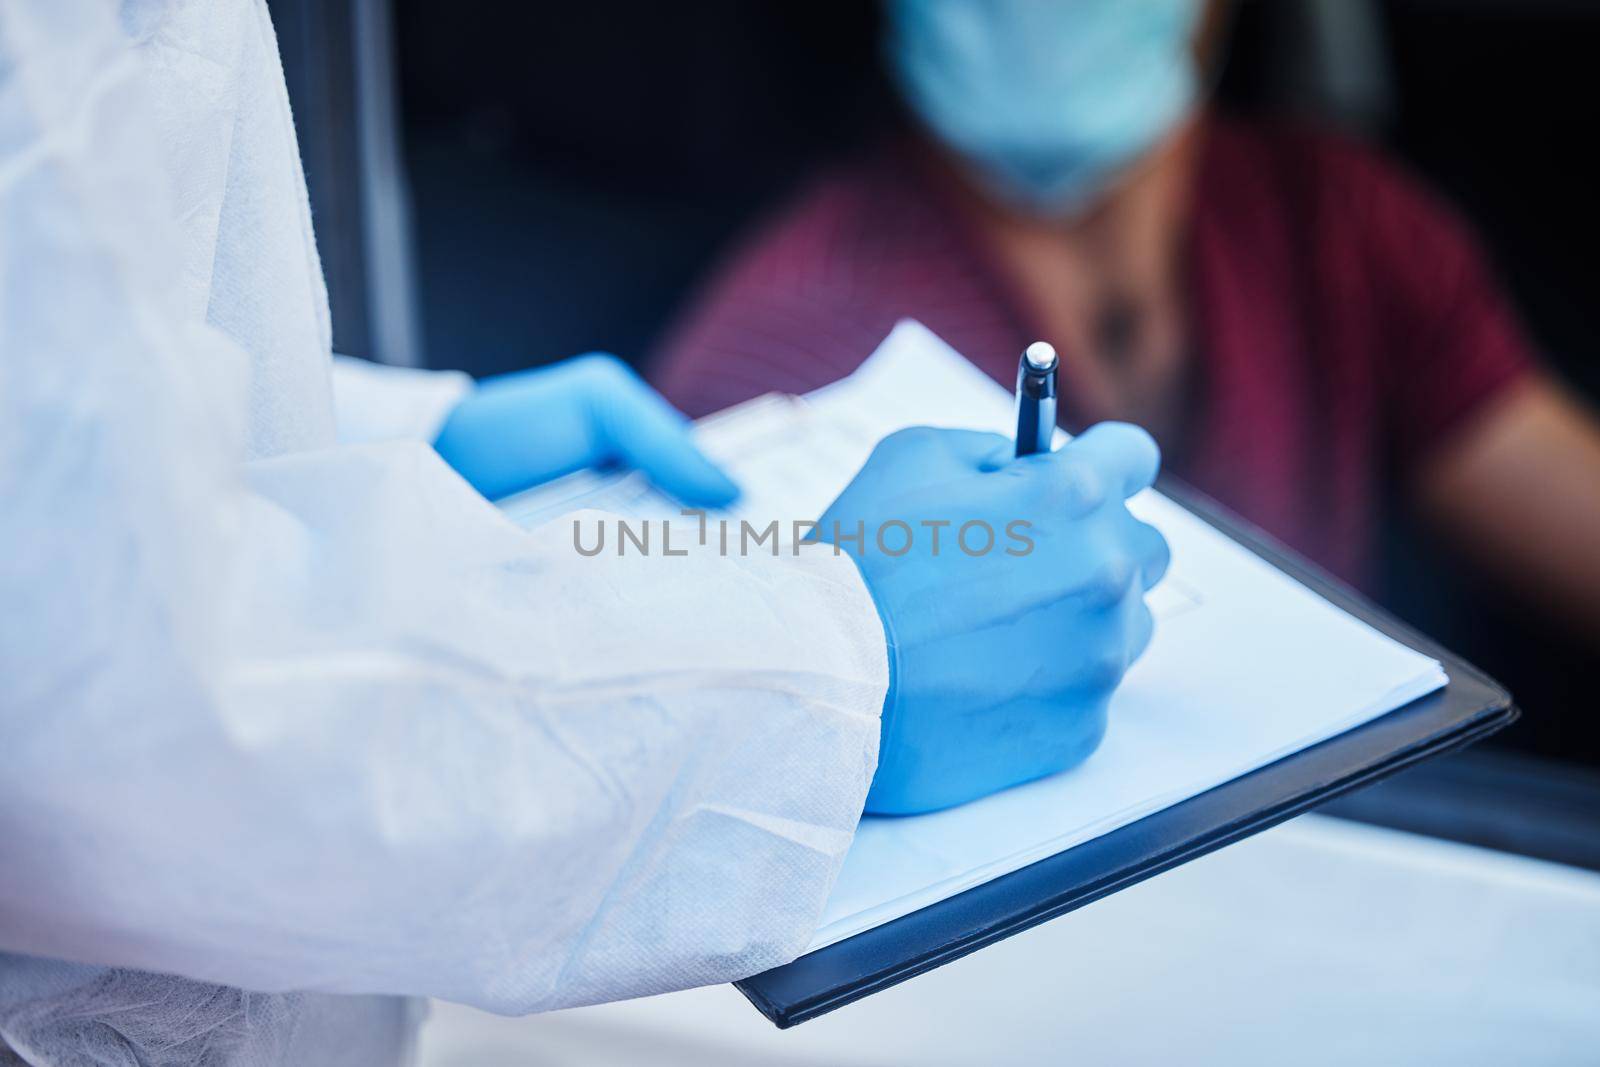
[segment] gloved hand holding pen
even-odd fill
[[[1170,554],[1161,533],[1130,515],[1124,500],[1153,483],[1160,460],[1150,435],[1125,423],[1097,425],[1058,451],[1012,459],[1013,442],[999,435],[918,428],[888,436],[819,522],[819,536],[854,555],[883,618],[891,654],[891,687],[884,706],[878,766],[866,804],[868,812],[905,814],[945,807],[1071,767],[1092,753],[1104,733],[1109,696],[1152,636],[1152,619],[1142,595],[1164,575]],[[993,532],[960,540],[961,526],[974,522]],[[873,533],[887,524],[896,526],[886,553]]]

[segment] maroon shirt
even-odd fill
[[[1366,580],[1386,478],[1404,474],[1528,371],[1533,363],[1521,329],[1464,223],[1411,180],[1352,144],[1328,136],[1212,120],[1204,128],[1188,247],[1193,383],[1181,452],[1167,447],[1166,468],[1350,581]],[[655,375],[668,398],[694,416],[770,391],[806,392],[852,371],[903,316],[918,319],[1009,388],[1020,350],[1035,336],[1025,308],[990,264],[968,220],[913,153],[887,148],[866,161],[824,176],[734,255],[671,337]],[[1063,423],[1081,427],[1102,415],[1075,407],[1069,381],[1063,384]]]

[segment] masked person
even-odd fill
[[[670,400],[698,415],[770,390],[804,392],[849,372],[902,316],[916,317],[1008,386],[1021,347],[1042,336],[1062,351],[1060,408],[1069,427],[1116,416],[1147,426],[1162,444],[1167,469],[1354,583],[1370,580],[1383,501],[1398,497],[1513,587],[1594,635],[1600,627],[1600,436],[1594,417],[1547,378],[1465,224],[1414,181],[1361,147],[1304,129],[1230,120],[1205,107],[1196,55],[1204,8],[1193,0],[889,0],[885,59],[909,114],[908,127],[860,159],[821,175],[718,272],[666,344],[656,379]]]
[[[1165,542],[1123,507],[1157,472],[1154,443],[1139,429],[1108,424],[1053,455],[1005,463],[996,436],[917,429],[888,438],[824,517],[846,531],[870,521],[1031,520],[1032,553],[973,556],[918,547],[897,558],[823,544],[743,557],[687,546],[674,556],[582,556],[560,522],[526,534],[483,499],[599,461],[635,465],[689,505],[727,504],[738,489],[694,448],[683,420],[614,359],[593,356],[475,386],[463,377],[330,364],[328,311],[274,36],[263,0],[18,0],[0,10],[0,812],[0,1061],[38,1064],[393,1064],[405,1054],[417,1013],[402,993],[521,1013],[729,980],[791,958],[808,939],[862,811],[926,811],[1071,766],[1099,742],[1111,691],[1151,634],[1143,593],[1165,569]],[[1073,642],[1072,655],[1021,636],[1041,631]]]

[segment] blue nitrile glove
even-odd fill
[[[879,762],[866,804],[868,812],[900,815],[946,807],[1071,767],[1089,755],[1104,735],[1108,698],[1149,641],[1153,623],[1142,595],[1164,575],[1170,553],[1160,532],[1131,516],[1123,501],[1153,482],[1159,463],[1158,449],[1143,429],[1109,422],[1095,427],[1056,452],[1012,459],[1012,443],[999,435],[918,428],[888,436],[820,521],[817,536],[853,554],[882,615],[891,650],[891,687],[884,707]]]
[[[452,411],[434,444],[441,456],[487,498],[494,499],[585,467],[617,464],[641,470],[660,488],[688,506],[721,507],[736,499],[740,490],[692,442],[687,421],[616,357],[596,354],[577,357],[547,367],[485,379]]]

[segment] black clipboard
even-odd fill
[[[1164,478],[1159,487],[1168,496],[1345,611],[1395,639],[1441,661],[1449,680],[1445,687],[1378,718],[1109,833],[930,906],[734,984],[774,1024],[783,1029],[834,1010],[1303,813],[1338,796],[1485,737],[1515,720],[1518,713],[1509,693],[1482,672],[1423,637],[1274,540],[1188,488]]]

